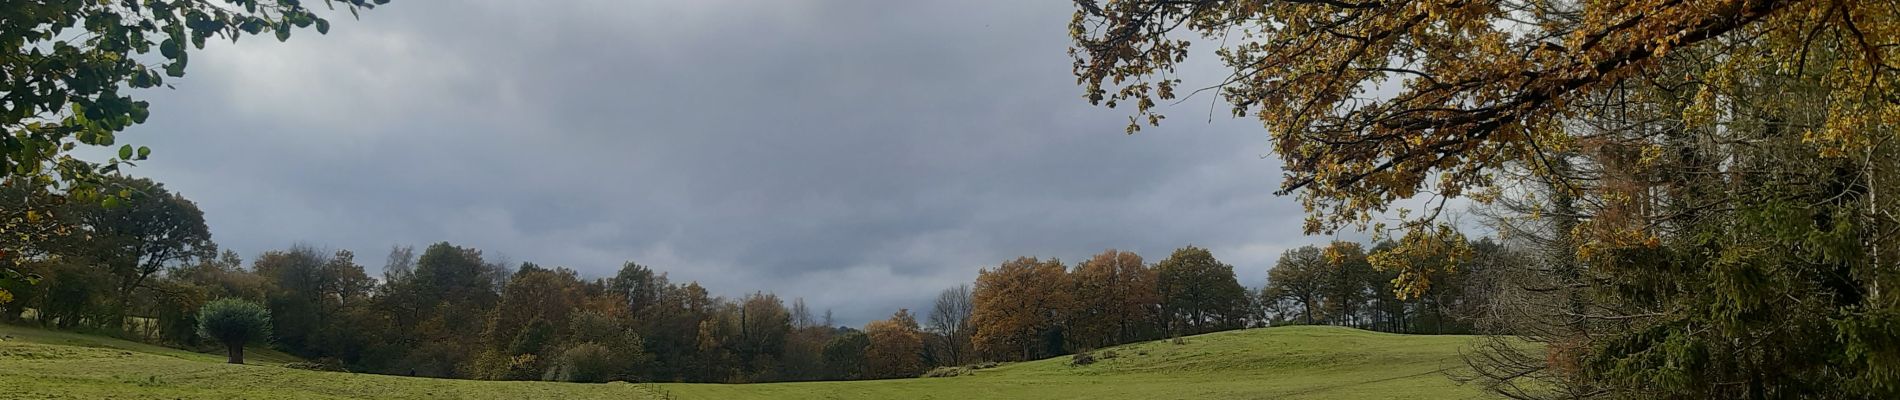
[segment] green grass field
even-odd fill
[[[1098,356],[1112,350],[1117,356],[1083,366],[1072,366],[1068,357],[1003,365],[955,377],[870,381],[749,384],[584,384],[450,380],[297,370],[278,366],[294,358],[274,352],[252,352],[250,365],[223,365],[221,355],[202,354],[101,337],[0,325],[0,335],[11,337],[0,343],[0,398],[320,399],[335,398],[598,398],[629,399],[661,398],[734,400],[753,399],[1237,399],[1357,398],[1452,399],[1483,397],[1476,388],[1456,385],[1444,374],[1462,367],[1457,350],[1471,341],[1469,336],[1420,336],[1387,334],[1332,327],[1287,327],[1225,332],[1186,338],[1184,344],[1161,341],[1119,346],[1096,352]]]

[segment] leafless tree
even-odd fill
[[[816,323],[809,309],[801,297],[794,299],[791,309],[791,324],[793,329],[803,329],[811,327]]]
[[[935,354],[944,354],[945,361],[952,365],[962,364],[970,361],[973,354],[969,322],[974,306],[969,285],[966,284],[943,290],[939,295],[928,318],[928,329],[933,335]]]

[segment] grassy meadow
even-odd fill
[[[1077,367],[1068,356],[970,371],[955,377],[866,381],[741,384],[589,384],[452,380],[299,370],[280,367],[295,357],[260,349],[249,352],[250,365],[224,365],[222,355],[204,354],[94,336],[0,325],[0,397],[35,399],[241,399],[430,398],[719,399],[1208,399],[1456,399],[1484,397],[1476,388],[1458,385],[1445,375],[1462,367],[1457,350],[1471,342],[1470,336],[1421,336],[1378,333],[1335,327],[1285,327],[1223,332],[1184,338],[1180,343],[1165,340],[1112,347],[1094,352],[1098,362]]]

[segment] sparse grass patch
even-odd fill
[[[951,366],[934,368],[921,376],[921,378],[940,378],[953,377],[962,375],[968,370],[964,367]]]
[[[1083,366],[1093,364],[1096,362],[1096,358],[1088,352],[1081,352],[1075,354],[1070,357],[1070,365],[1075,366]]]
[[[1001,364],[994,362],[982,362],[959,366],[955,366],[937,367],[919,377],[923,378],[942,378],[969,375],[978,370],[993,368]]]

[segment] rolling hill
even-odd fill
[[[1483,397],[1477,388],[1457,385],[1445,375],[1462,367],[1457,350],[1471,341],[1470,336],[1422,336],[1378,333],[1335,327],[1282,327],[1225,332],[1113,347],[1093,352],[1098,362],[1074,366],[1068,356],[967,371],[956,377],[864,381],[743,384],[587,384],[453,380],[298,370],[280,366],[291,357],[268,353],[253,356],[253,365],[223,365],[221,357],[101,337],[0,325],[0,398],[277,398],[296,399],[363,398],[579,398],[626,399],[661,398],[729,400],[810,398],[815,399],[1085,399],[1106,398],[1163,399],[1402,398],[1412,400]]]

